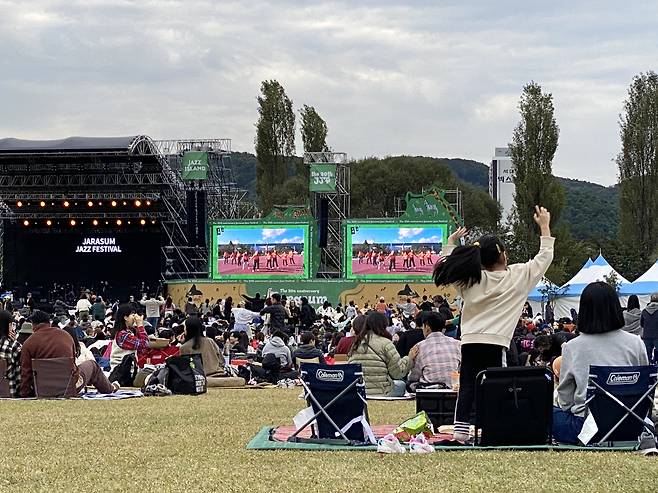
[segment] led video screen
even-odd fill
[[[213,279],[294,279],[307,278],[309,274],[308,252],[309,248],[309,224],[214,224],[212,228],[212,264],[211,275]]]
[[[434,265],[447,239],[447,225],[434,223],[428,224],[357,223],[351,222],[346,225],[345,248],[345,267],[346,277],[353,279],[430,279]]]

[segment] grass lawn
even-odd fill
[[[417,491],[553,491],[653,491],[658,481],[658,463],[655,458],[636,456],[630,453],[576,452],[443,452],[427,456],[405,455],[384,456],[366,452],[247,451],[244,446],[263,425],[292,424],[292,417],[302,406],[297,389],[239,390],[210,389],[209,394],[199,397],[148,398],[100,402],[74,401],[3,401],[0,405],[5,416],[2,441],[4,449],[0,459],[0,492],[51,491],[176,491],[304,492]],[[370,402],[371,421],[376,424],[395,423],[414,414],[414,402]]]

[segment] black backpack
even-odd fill
[[[135,354],[131,353],[124,356],[121,362],[114,368],[110,374],[109,379],[110,382],[118,382],[123,387],[131,387],[137,374],[138,370],[137,362]]]
[[[203,367],[202,358],[200,354],[189,354],[191,355],[173,356],[167,359],[165,363],[167,370],[166,386],[174,394],[198,395],[207,392],[207,381]]]
[[[281,368],[281,364],[279,358],[274,353],[269,353],[263,356],[262,365],[262,369],[274,372],[278,372]]]

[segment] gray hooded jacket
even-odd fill
[[[641,311],[637,308],[635,309],[627,310],[623,312],[624,317],[625,325],[623,329],[628,332],[632,334],[640,336],[642,332],[642,329],[640,325]]]

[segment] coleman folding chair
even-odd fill
[[[596,423],[597,433],[589,440],[589,444],[600,445],[608,445],[614,442],[637,442],[645,438],[653,437],[655,447],[655,427],[650,419],[655,390],[658,384],[658,367],[654,365],[631,367],[601,366],[590,366],[586,402],[590,417]]]
[[[339,366],[308,363],[302,363],[300,373],[305,398],[314,415],[308,418],[305,422],[287,441],[298,442],[352,445],[376,442],[368,421],[365,386],[361,364],[348,364]],[[310,426],[313,434],[310,439],[299,437],[300,433]]]
[[[76,388],[77,382],[74,378],[75,372],[75,368],[74,359],[69,357],[63,357],[59,358],[39,359],[32,359],[32,369],[34,390],[36,398],[54,398],[71,397],[77,395]]]

